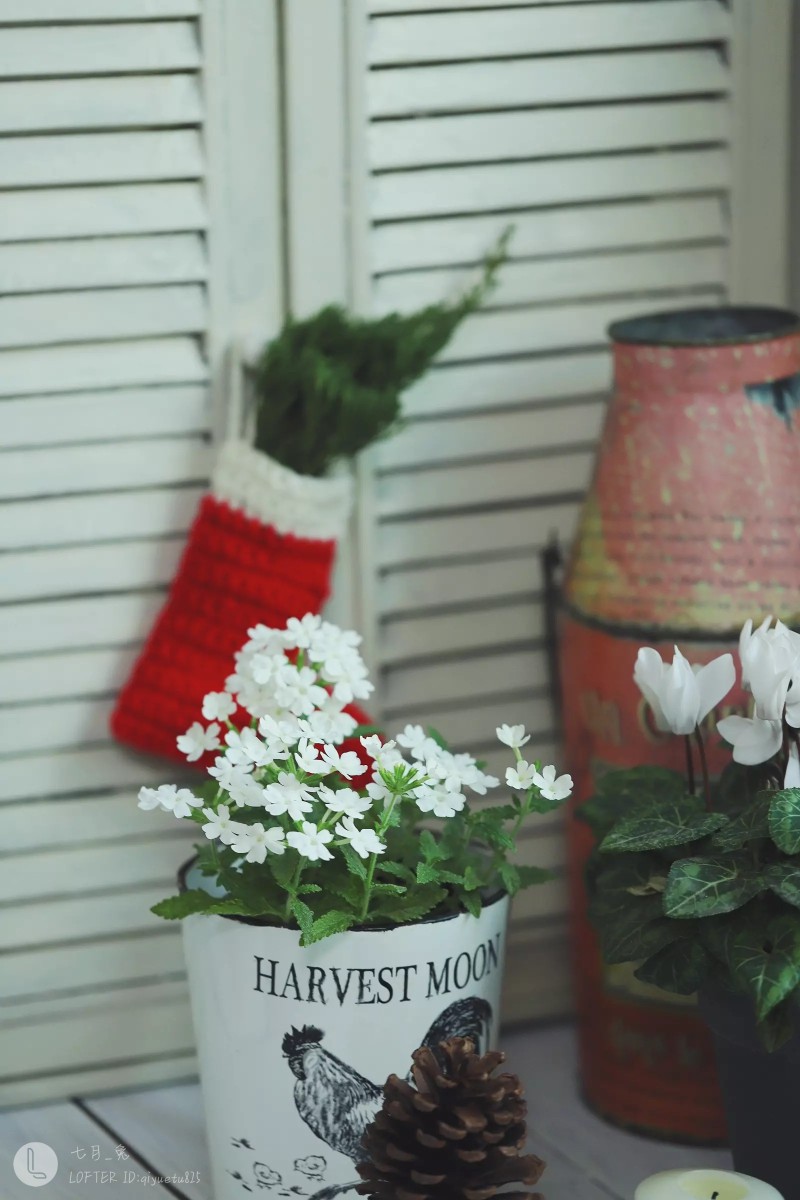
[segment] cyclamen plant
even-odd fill
[[[592,827],[599,841],[588,866],[590,909],[607,963],[639,961],[636,977],[665,990],[687,995],[714,984],[751,997],[764,1044],[773,1050],[792,1034],[800,987],[800,635],[768,616],[755,631],[749,620],[740,634],[741,685],[752,694],[752,716],[726,715],[716,726],[732,751],[732,761],[715,782],[710,779],[706,761],[703,722],[736,682],[732,655],[725,654],[701,668],[693,668],[676,647],[672,664],[664,663],[653,648],[640,649],[633,676],[650,707],[658,729],[685,737],[687,774],[646,766],[610,772],[598,780],[596,793],[577,813]]]
[[[190,762],[217,751],[209,783],[196,790],[171,784],[139,790],[139,807],[163,810],[196,823],[207,840],[198,847],[200,869],[213,880],[211,887],[187,890],[154,906],[155,914],[174,919],[201,912],[243,916],[299,927],[303,946],[354,926],[393,925],[460,910],[479,915],[486,894],[501,888],[511,893],[551,877],[545,869],[512,864],[518,832],[528,815],[556,810],[571,792],[572,778],[524,759],[520,750],[529,740],[522,725],[498,727],[497,738],[514,752],[515,763],[505,774],[514,799],[501,806],[472,807],[465,792],[481,797],[499,785],[471,755],[450,753],[436,733],[410,724],[391,741],[359,728],[345,707],[352,701],[367,699],[373,689],[358,648],[361,638],[309,614],[280,630],[259,626],[250,630],[223,692],[206,695],[201,711],[208,724],[196,722],[177,742]],[[360,733],[359,754],[341,745]],[[232,718],[243,711],[248,719],[238,725]]]

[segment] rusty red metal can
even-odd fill
[[[652,645],[670,659],[676,642],[695,663],[735,648],[742,622],[772,613],[796,626],[800,612],[800,320],[795,313],[770,308],[732,307],[644,315],[612,326],[614,388],[591,485],[565,576],[559,638],[566,763],[574,776],[576,804],[587,798],[601,771],[646,762],[684,769],[683,740],[661,736],[653,728],[631,674],[639,645]],[[725,1130],[710,1039],[691,1001],[673,998],[637,982],[631,966],[604,967],[586,912],[582,874],[592,837],[580,821],[569,822],[576,992],[580,1026],[582,1085],[587,1103],[610,1120],[666,1138],[709,1143],[724,1140]],[[728,760],[717,738],[707,738],[712,772]],[[748,698],[740,692],[725,699],[725,711],[745,711]],[[710,732],[723,712],[709,715]]]

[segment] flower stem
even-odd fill
[[[686,763],[687,776],[689,791],[693,796],[695,793],[695,778],[690,735],[686,734],[685,739]]]
[[[286,904],[284,914],[285,919],[287,923],[291,916],[291,905],[292,901],[296,896],[300,880],[305,864],[303,858],[299,857],[297,865],[292,879],[289,886]]]
[[[702,776],[706,811],[711,811],[711,798],[709,777],[706,753],[702,733],[698,725],[695,730],[695,736],[698,746]]]
[[[360,921],[365,921],[368,912],[371,895],[371,891],[373,879],[377,861],[377,854],[372,854],[370,860],[364,884],[364,895],[360,915]]]

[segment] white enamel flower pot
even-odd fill
[[[478,919],[466,914],[383,930],[350,931],[302,949],[297,931],[213,915],[193,915],[182,922],[212,1166],[215,1200],[239,1200],[267,1189],[273,1198],[333,1197],[355,1185],[361,1135],[381,1104],[383,1084],[390,1073],[407,1074],[413,1049],[457,1035],[473,1036],[482,1051],[497,1043],[509,897],[502,895],[485,907]]]

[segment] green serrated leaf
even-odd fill
[[[553,880],[556,876],[553,871],[533,865],[522,865],[516,868],[519,881],[519,889],[524,889],[528,887],[542,884]]]
[[[370,893],[374,896],[386,895],[393,896],[402,896],[406,894],[409,889],[403,885],[380,883],[373,883]]]
[[[201,889],[191,889],[152,905],[151,911],[156,915],[168,920],[181,919],[196,913],[251,916],[264,915],[272,911],[270,905],[257,908],[242,900],[229,897],[215,897]]]
[[[700,942],[685,938],[681,938],[664,947],[641,964],[634,972],[635,976],[642,981],[669,992],[681,995],[691,995],[698,991],[707,978],[711,966],[709,956]]]
[[[754,866],[746,856],[727,855],[717,857],[698,856],[681,859],[673,863],[670,869],[664,894],[664,910],[669,917],[676,919],[716,916],[736,910],[768,887],[763,870]]]
[[[447,857],[447,853],[438,839],[429,830],[425,829],[420,832],[419,845],[425,863],[430,864],[442,861]]]
[[[342,845],[340,848],[348,870],[352,874],[362,880],[366,880],[367,876],[367,868],[366,864],[356,852],[348,845]]]
[[[451,883],[465,886],[465,876],[440,867],[437,863],[419,862],[417,866],[416,879],[419,884],[434,883]]]
[[[460,898],[467,911],[474,917],[479,917],[482,910],[482,904],[480,892],[476,891],[464,891]]]
[[[420,920],[437,908],[445,898],[447,894],[444,889],[433,885],[426,885],[417,887],[402,898],[387,898],[376,906],[376,916],[384,914],[390,917],[393,922],[404,923]]]
[[[635,814],[623,818],[616,823],[600,844],[599,851],[606,853],[614,851],[625,853],[652,850],[684,845],[701,839],[719,829],[728,822],[725,814],[705,812],[699,799],[693,796],[684,796],[680,800],[649,807],[643,811],[640,805]]]
[[[769,832],[776,845],[786,853],[791,855],[800,853],[800,788],[792,788],[779,791],[773,795],[769,811]]]
[[[769,822],[770,795],[761,795],[743,810],[731,817],[728,823],[713,834],[711,844],[714,849],[725,850],[739,850],[752,841],[766,837],[770,835]]]
[[[307,946],[334,934],[347,931],[356,921],[355,915],[338,910],[330,910],[315,920],[307,932],[304,928],[301,944]]]
[[[278,885],[282,888],[288,890],[294,876],[296,865],[296,859],[294,854],[286,854],[282,855],[271,855],[269,858],[269,867],[272,875]]]
[[[800,864],[795,860],[787,860],[782,862],[773,864],[766,869],[765,876],[771,891],[793,907],[800,909]]]
[[[409,884],[415,882],[415,874],[406,866],[399,863],[381,861],[378,868],[379,873],[387,875],[391,877],[401,879],[404,883]]]
[[[297,889],[297,895],[312,894],[321,893],[323,889],[320,885],[311,883],[301,883]]]
[[[312,928],[315,922],[313,911],[300,899],[296,897],[291,900],[290,910],[296,920],[301,931],[303,944],[305,944],[305,940],[310,934]]]

